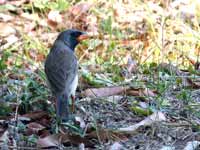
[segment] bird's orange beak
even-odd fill
[[[80,35],[77,39],[77,41],[81,42],[82,41],[90,38],[91,37],[87,34],[84,34]]]

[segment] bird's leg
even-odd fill
[[[56,116],[57,120],[59,120],[61,115],[61,102],[58,96],[56,99]]]
[[[68,96],[62,95],[58,97],[57,100],[57,106],[56,110],[57,118],[61,119],[63,121],[68,121],[69,117],[68,106]]]
[[[71,111],[73,114],[75,111],[75,96],[73,95],[71,95],[72,102]]]

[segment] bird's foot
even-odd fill
[[[74,113],[75,111],[75,96],[73,95],[71,95],[71,101],[72,99],[71,108],[71,112]]]

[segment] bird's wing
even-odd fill
[[[48,56],[45,65],[45,71],[49,82],[52,90],[55,95],[63,94],[63,92],[68,92],[65,94],[70,94],[70,86],[74,79],[76,74],[77,74],[77,61],[76,57],[72,51],[68,49],[64,49],[62,50],[52,51]]]

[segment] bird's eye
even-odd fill
[[[77,37],[81,35],[82,34],[78,32],[74,32],[73,34],[72,32],[72,36]]]

